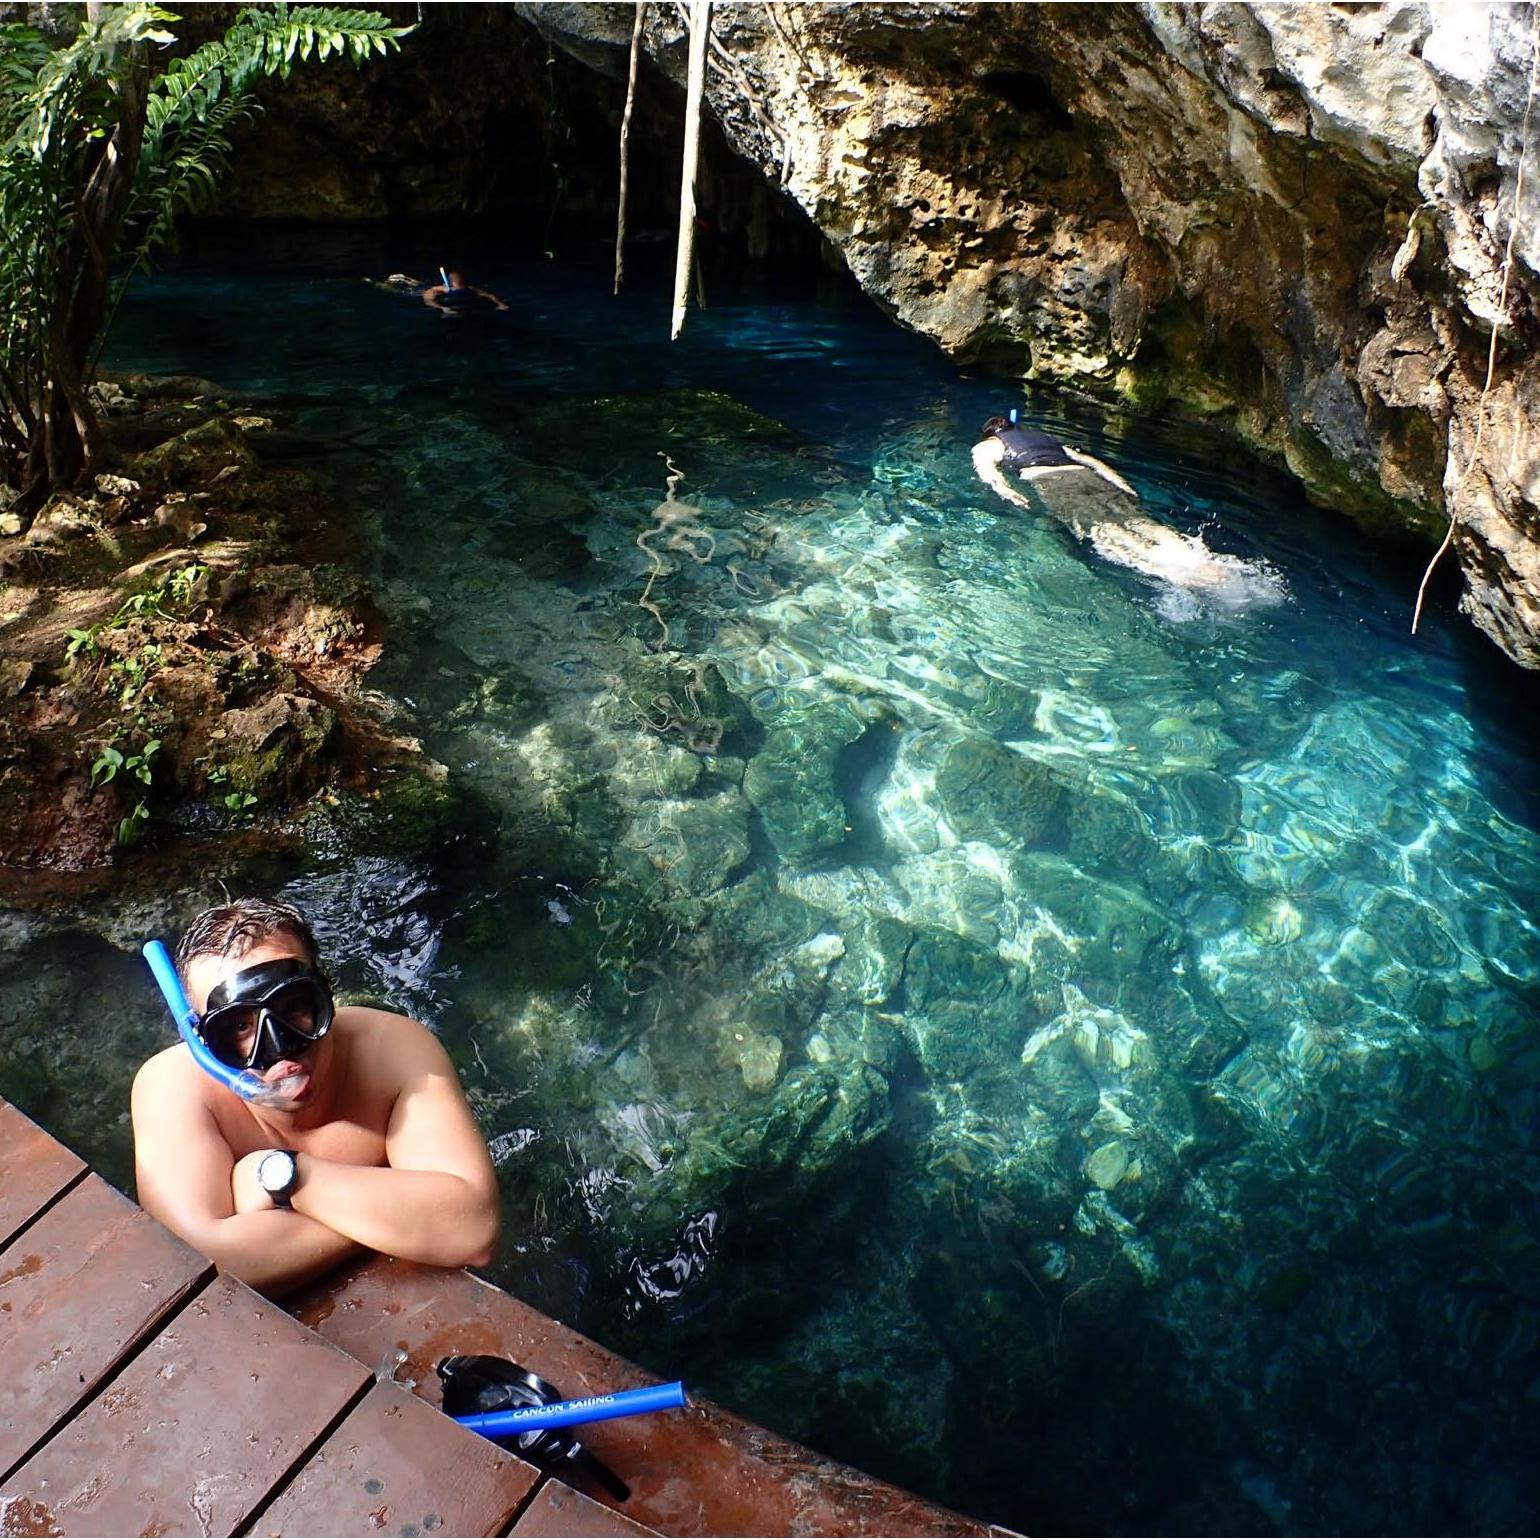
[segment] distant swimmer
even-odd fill
[[[1184,535],[1145,514],[1133,487],[1103,462],[1040,431],[1025,428],[1002,416],[987,419],[970,454],[977,474],[997,495],[1026,510],[1048,512],[1105,559],[1230,609],[1281,601],[1285,592],[1278,576],[1268,565],[1211,551],[1199,537]],[[1034,496],[1021,489],[1024,482]]]
[[[482,302],[487,302],[500,311],[507,311],[510,307],[494,292],[469,284],[461,268],[450,266],[440,268],[441,283],[423,289],[421,295],[425,304],[446,317],[459,316],[482,307]]]

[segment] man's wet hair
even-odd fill
[[[178,942],[175,955],[177,966],[184,976],[191,961],[202,955],[239,958],[269,938],[280,935],[290,937],[303,945],[312,967],[319,967],[319,949],[310,923],[290,904],[258,898],[244,898],[204,910],[192,921]]]
[[[990,418],[984,422],[980,431],[982,436],[987,437],[1010,429],[1012,425],[1006,417],[996,415]]]

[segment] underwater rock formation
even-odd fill
[[[1291,468],[1314,498],[1378,530],[1437,540],[1451,511],[1470,618],[1514,659],[1540,668],[1540,546],[1535,365],[1524,357],[1540,260],[1540,200],[1527,181],[1507,287],[1501,273],[1514,210],[1532,44],[1522,6],[795,4],[718,7],[706,98],[729,143],[802,207],[870,294],[957,359],[1151,409],[1165,405],[1209,419]],[[544,36],[593,68],[621,75],[633,12],[629,4],[516,5]],[[657,67],[682,81],[687,50],[679,8],[649,7],[644,47]],[[1482,395],[1493,327],[1505,338],[1491,395]]]

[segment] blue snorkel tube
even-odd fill
[[[270,1086],[250,1070],[236,1070],[217,1059],[196,1029],[197,1017],[188,1000],[169,953],[162,942],[156,938],[144,944],[142,951],[176,1024],[179,1033],[199,1067],[240,1098],[247,1101],[283,1104],[282,1085]]]
[[[469,1430],[491,1439],[506,1438],[537,1431],[561,1428],[638,1414],[681,1408],[688,1404],[682,1382],[676,1381],[653,1386],[595,1396],[484,1413],[461,1415],[452,1419]]]

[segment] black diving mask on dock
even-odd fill
[[[261,1074],[284,1060],[297,1059],[329,1032],[335,1014],[332,991],[323,976],[300,958],[284,958],[243,969],[210,992],[205,1011],[194,1027],[217,1060],[233,1069],[251,1069]]]
[[[538,1375],[506,1359],[492,1355],[454,1355],[443,1359],[435,1366],[443,1391],[443,1411],[451,1416],[499,1412],[527,1407],[548,1406],[564,1401],[561,1392]],[[620,1477],[564,1429],[549,1429],[518,1433],[498,1441],[541,1469],[565,1463],[587,1473],[622,1503],[630,1497],[630,1488]]]

